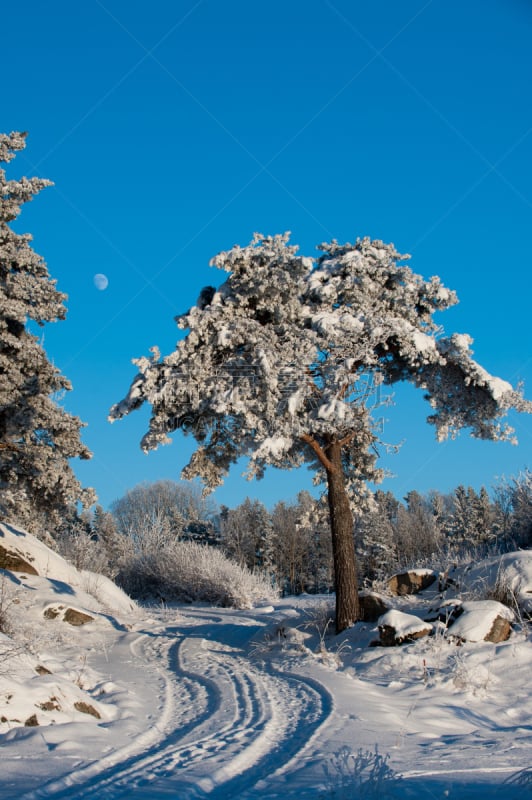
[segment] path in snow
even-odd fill
[[[422,665],[427,654],[419,644],[400,650],[360,649],[349,666],[337,671],[322,665],[316,656],[288,644],[282,650],[273,634],[279,625],[301,624],[302,616],[287,604],[270,613],[189,607],[173,612],[159,612],[137,624],[135,631],[110,633],[107,648],[91,654],[91,666],[104,677],[108,702],[118,710],[115,720],[72,727],[68,744],[64,725],[20,730],[16,748],[3,752],[4,794],[0,789],[1,800],[164,800],[263,800],[328,798],[323,766],[346,746],[350,754],[362,749],[390,755],[390,766],[405,777],[398,787],[398,795],[406,800],[455,800],[520,797],[521,788],[501,785],[506,777],[529,765],[531,734],[528,694],[520,701],[513,690],[503,705],[497,689],[481,696],[451,691],[436,682],[433,687],[423,681]],[[502,667],[493,662],[493,686],[505,691],[505,670],[527,672],[529,652],[510,641],[499,646]],[[478,659],[483,651],[473,647],[461,660]],[[28,767],[20,771],[21,758]]]
[[[186,613],[189,626],[169,627],[156,626],[155,630],[131,637],[130,648],[135,661],[147,664],[166,663],[164,686],[156,719],[147,720],[148,728],[128,744],[96,762],[79,769],[69,777],[54,781],[24,796],[24,800],[43,798],[133,798],[137,797],[220,798],[241,797],[258,782],[268,779],[268,786],[289,767],[295,756],[300,754],[330,713],[332,702],[328,691],[315,681],[261,667],[247,658],[242,647],[262,628],[263,622],[225,612],[202,611]]]

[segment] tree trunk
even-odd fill
[[[328,500],[330,513],[334,569],[336,598],[336,632],[340,633],[360,618],[360,608],[353,528],[353,517],[345,484],[341,455],[341,446],[339,442],[334,441],[325,449],[331,467],[326,469],[328,488]]]

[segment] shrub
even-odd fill
[[[249,608],[258,600],[272,600],[278,595],[268,580],[231,561],[220,551],[212,547],[188,541],[166,540],[162,548],[146,548],[132,558],[117,576],[117,583],[131,596],[145,599],[153,597],[167,601],[175,600],[185,602],[205,602],[226,607]]]
[[[17,602],[16,593],[13,589],[9,580],[5,572],[1,569],[0,580],[0,632],[9,636],[13,633],[13,623],[12,606]]]
[[[383,800],[397,796],[396,791],[401,778],[388,764],[389,755],[383,756],[376,751],[364,751],[360,749],[354,754],[347,747],[343,747],[323,766],[328,785],[328,797],[332,800],[353,800],[357,798],[369,800]]]

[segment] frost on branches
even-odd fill
[[[54,394],[71,388],[70,384],[48,360],[36,337],[27,330],[26,324],[30,320],[40,325],[65,318],[64,295],[58,292],[43,260],[31,247],[31,235],[17,235],[8,225],[17,218],[22,206],[51,182],[37,178],[8,181],[4,170],[0,170],[0,513],[33,529],[55,523],[65,509],[81,500],[92,502],[92,493],[83,491],[67,461],[72,457],[90,458],[90,453],[80,441],[81,420],[66,413],[53,399]],[[25,145],[25,134],[12,133],[0,136],[0,162],[9,162]]]
[[[299,256],[285,234],[271,237],[256,236],[248,247],[235,247],[216,256],[211,263],[230,274],[220,288],[203,288],[196,306],[176,320],[186,334],[171,355],[161,358],[155,347],[151,357],[135,360],[139,371],[126,398],[111,409],[111,420],[118,419],[147,402],[153,406],[149,429],[141,444],[146,451],[169,441],[168,434],[179,428],[194,436],[199,445],[184,473],[184,478],[200,477],[210,489],[220,485],[232,464],[242,457],[249,458],[248,476],[261,477],[268,465],[287,469],[308,463],[327,484],[334,556],[338,631],[343,630],[360,616],[353,538],[352,504],[364,493],[366,482],[380,480],[376,451],[378,440],[374,411],[379,385],[408,380],[423,390],[433,410],[427,421],[434,425],[439,439],[444,439],[467,427],[475,437],[498,440],[511,438],[512,431],[500,422],[509,408],[531,412],[532,405],[507,383],[491,376],[472,359],[468,335],[439,336],[432,315],[457,303],[456,296],[435,277],[427,281],[412,272],[394,246],[364,238],[354,244],[322,243],[320,259]]]

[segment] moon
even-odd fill
[[[98,273],[94,275],[93,281],[96,288],[100,291],[104,291],[109,285],[109,281],[106,275],[101,273]]]

